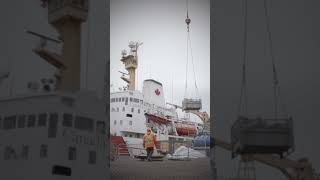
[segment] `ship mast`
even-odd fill
[[[130,90],[134,91],[135,89],[136,70],[138,66],[138,54],[137,54],[139,46],[140,46],[144,43],[133,42],[130,42],[129,44],[130,52],[128,56],[126,50],[123,50],[122,53],[122,57],[120,61],[122,61],[125,66],[125,68],[128,72],[128,74],[123,73],[122,77],[120,78],[122,79],[128,84],[127,86],[128,90]],[[128,75],[128,77],[125,77],[125,75]]]
[[[40,47],[32,50],[50,64],[54,66],[57,70],[56,79],[57,77],[57,91],[65,91],[74,92],[80,90],[80,56],[81,34],[81,24],[87,20],[88,12],[88,0],[62,0],[58,1],[54,0],[43,0],[41,5],[45,8],[48,7],[48,20],[51,25],[57,30],[62,40],[63,44],[62,50],[62,54],[58,54],[50,51],[44,47]]]

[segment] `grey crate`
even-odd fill
[[[251,119],[244,117],[240,117],[233,125],[231,131],[231,143],[233,147],[232,154],[233,152],[233,157],[237,154],[257,153],[278,154],[282,156],[285,154],[290,154],[294,149],[293,124],[292,118],[276,119],[265,119],[259,118]]]
[[[202,108],[202,104],[201,99],[192,99],[184,98],[183,103],[182,101],[182,106],[183,110],[200,110]]]

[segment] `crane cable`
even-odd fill
[[[271,57],[272,65],[273,81],[274,111],[274,118],[277,119],[278,117],[278,106],[280,102],[281,104],[281,110],[287,115],[288,115],[285,104],[281,101],[280,91],[280,87],[276,68],[274,52],[273,51],[273,45],[270,27],[270,18],[268,13],[267,4],[266,0],[264,0],[264,8],[266,20],[266,26],[269,44],[269,49]],[[247,0],[244,0],[244,28],[243,49],[243,54],[242,75],[242,79],[240,97],[240,101],[238,109],[238,115],[242,115],[241,114],[242,99],[244,98],[244,102],[245,116],[248,116],[248,105],[247,86],[246,88],[247,82],[246,64],[247,62],[247,18],[248,20],[247,13]]]
[[[270,28],[270,18],[268,12],[267,6],[267,2],[268,1],[264,0],[264,7],[266,22],[266,28],[268,37],[269,45],[269,49],[271,57],[272,64],[273,80],[274,101],[274,115],[276,120],[278,117],[278,103],[282,103],[282,110],[286,115],[287,113],[285,104],[283,103],[282,102],[280,98],[280,88],[278,76],[276,68],[274,52],[273,51],[273,47],[272,36]]]
[[[244,27],[243,50],[243,56],[242,73],[242,77],[240,97],[238,109],[238,113],[239,117],[241,114],[242,100],[244,97],[244,106],[245,116],[248,116],[248,104],[247,87],[246,88],[247,80],[246,68],[247,58],[247,0],[244,0],[244,11],[243,9],[244,17]]]
[[[196,95],[199,96],[199,93],[196,80],[196,76],[194,66],[193,56],[191,42],[190,33],[190,29],[189,24],[191,23],[191,19],[189,18],[188,9],[188,0],[186,0],[187,17],[185,21],[187,25],[187,55],[186,60],[187,58],[186,68],[186,72],[185,89],[185,97],[187,97],[187,90],[188,84],[187,86],[188,75],[188,71],[189,55],[189,46],[190,48],[191,62],[192,64],[193,72],[195,83],[195,85]]]

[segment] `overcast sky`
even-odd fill
[[[111,77],[110,81],[113,85],[112,91],[118,91],[118,88],[126,85],[124,81],[120,79],[121,74],[118,71],[126,72],[121,61],[121,51],[126,48],[129,52],[128,43],[132,41],[144,42],[138,51],[139,61],[137,72],[137,79],[136,84],[137,90],[142,90],[142,86],[143,80],[150,78],[154,79],[162,83],[163,85],[166,102],[172,102],[180,106],[184,97],[185,90],[187,46],[187,29],[185,21],[186,17],[186,0],[133,0],[111,0],[110,9],[110,63]],[[190,59],[191,54],[189,54],[188,73],[188,80],[187,97],[199,97],[203,99],[203,111],[210,112],[210,28],[210,8],[209,0],[189,0],[189,17],[191,18],[190,33],[196,80],[199,92],[199,94],[196,93],[194,82],[195,82]]]

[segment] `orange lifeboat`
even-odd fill
[[[177,123],[176,124],[176,130],[179,136],[184,136],[195,135],[197,131],[197,129],[195,125],[191,124],[187,124],[179,122]]]

